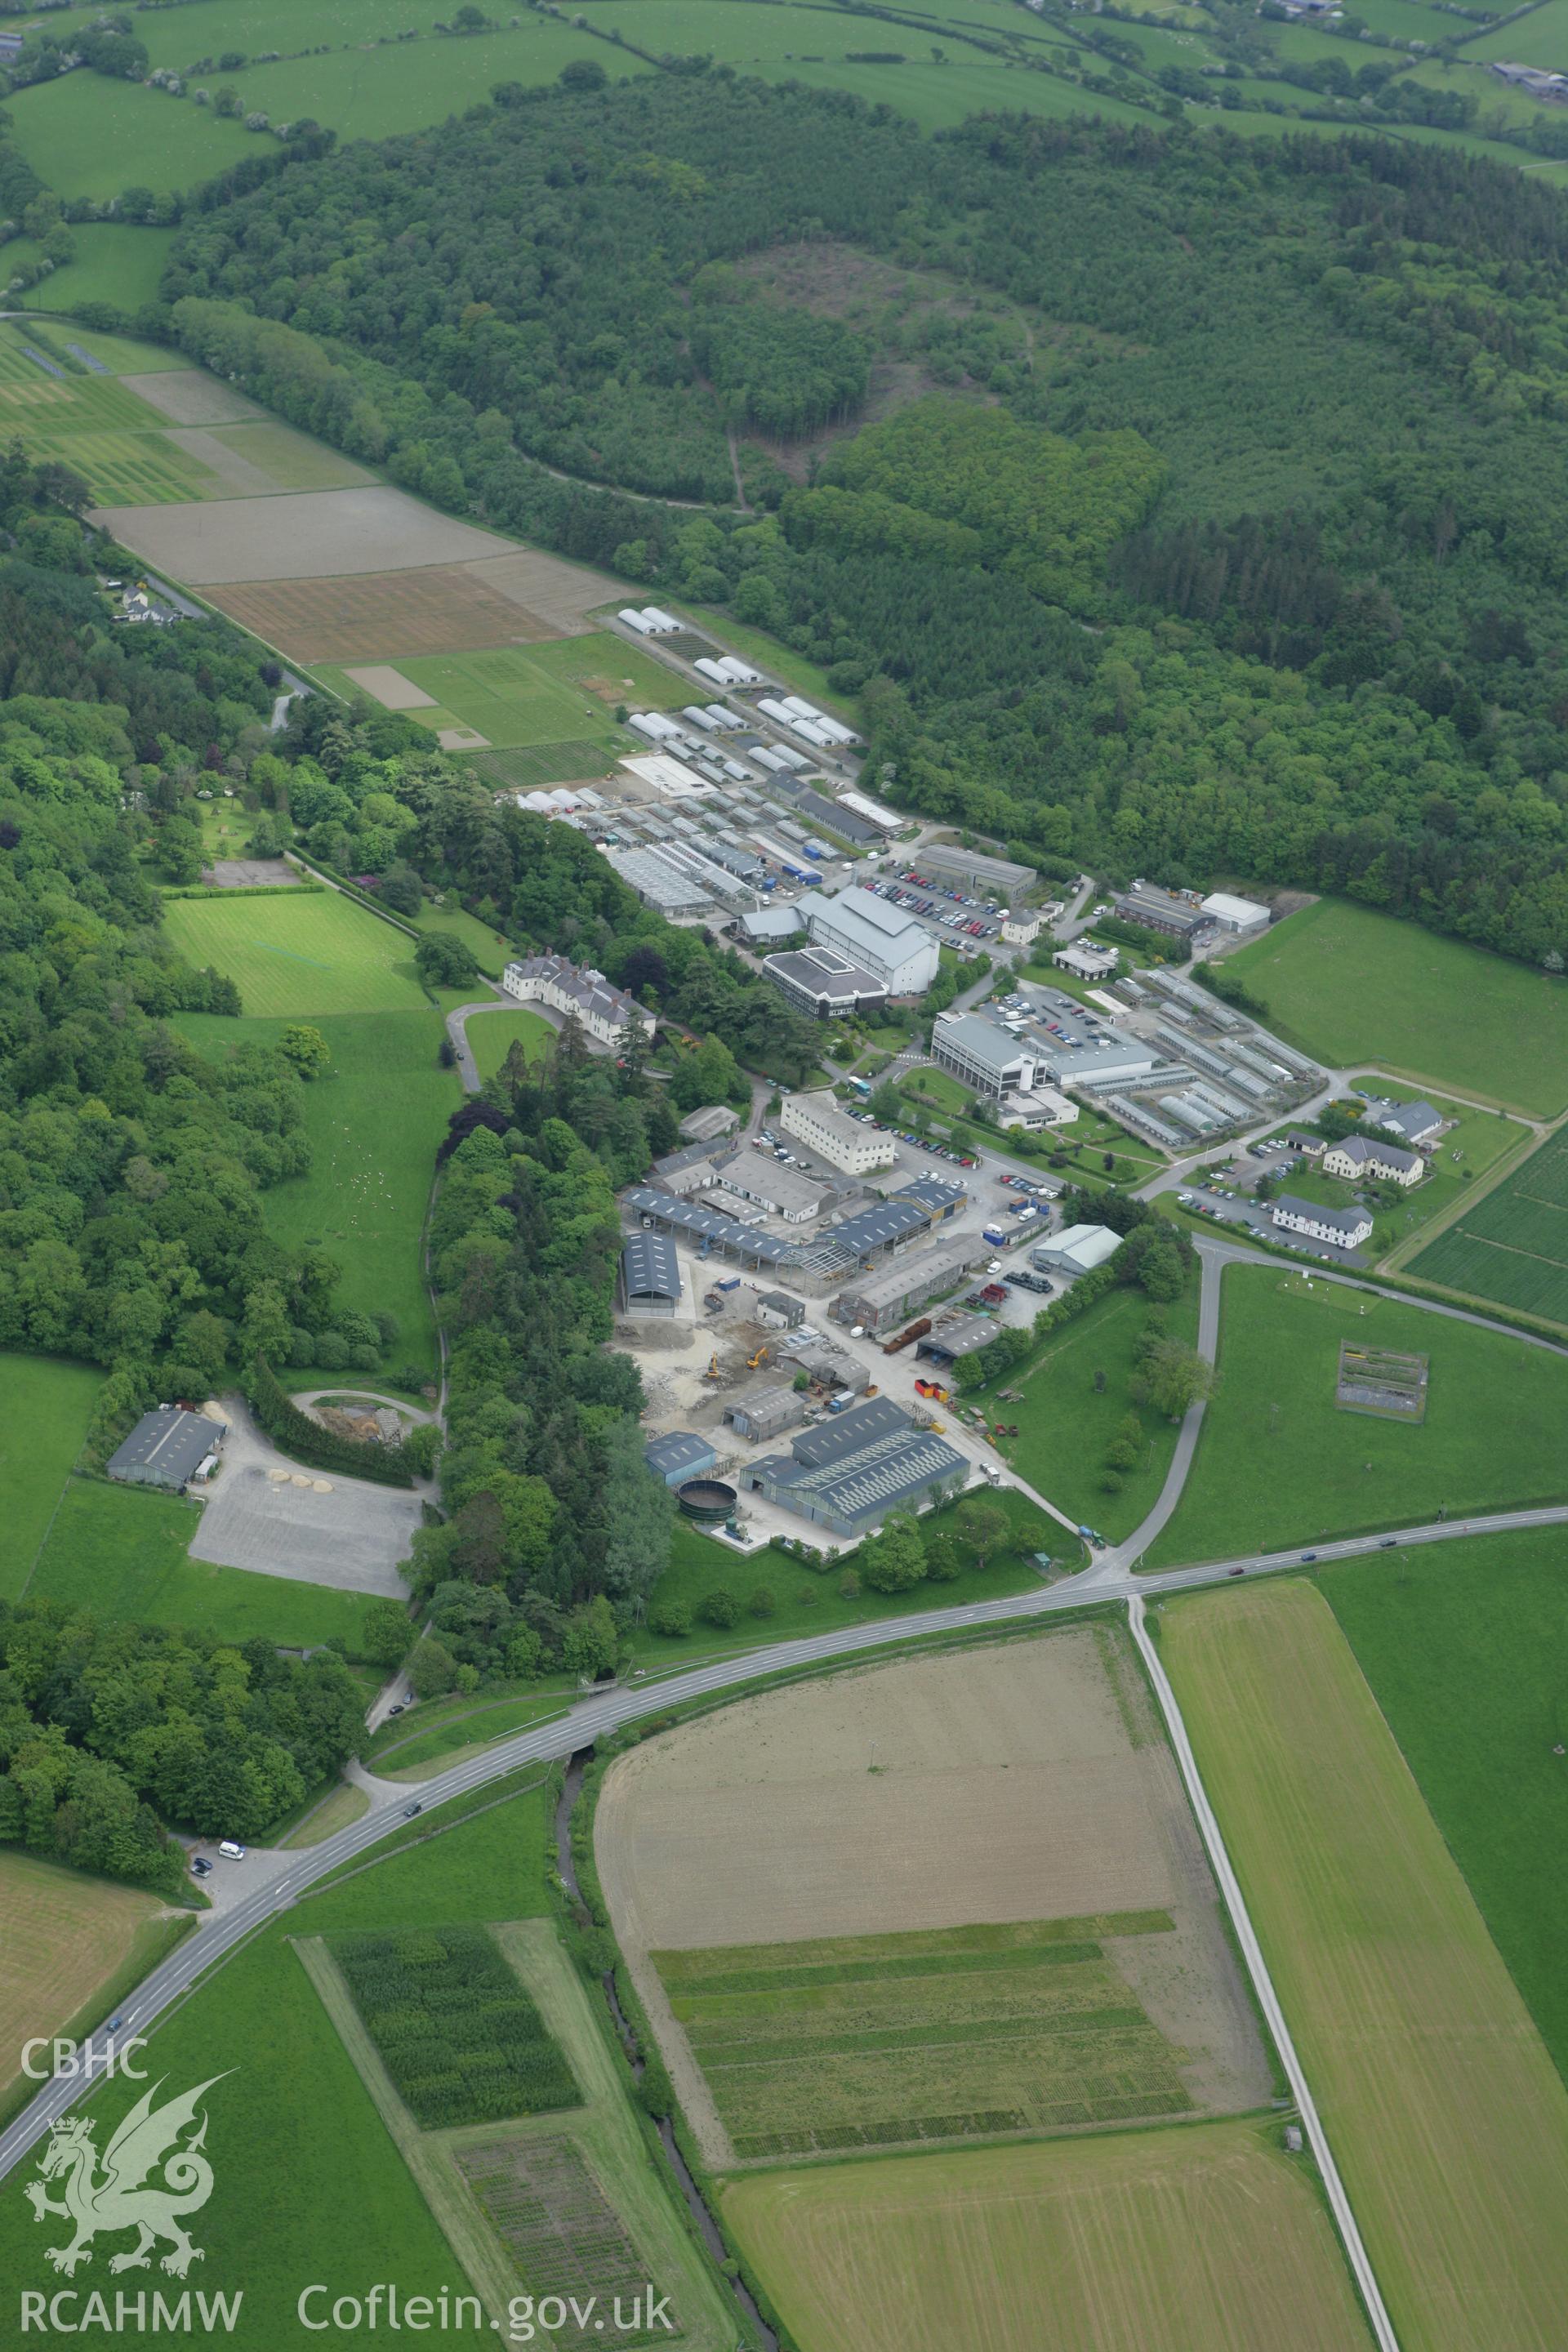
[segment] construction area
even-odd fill
[[[1343,1341],[1340,1349],[1336,1402],[1338,1408],[1419,1424],[1426,1417],[1428,1385],[1428,1360],[1427,1355],[1373,1349]]]

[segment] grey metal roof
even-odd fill
[[[710,1440],[690,1432],[673,1432],[649,1442],[644,1448],[644,1458],[648,1467],[661,1476],[667,1477],[675,1472],[684,1470],[695,1475],[716,1460],[715,1449]]]
[[[775,1458],[768,1466],[785,1500],[807,1496],[843,1520],[879,1517],[904,1503],[920,1501],[932,1484],[968,1473],[966,1458],[934,1433],[917,1427],[890,1400],[878,1399],[849,1410],[828,1423],[819,1425],[793,1441],[794,1465]]]
[[[861,1211],[830,1229],[830,1238],[845,1250],[858,1257],[925,1227],[929,1220],[915,1201],[895,1198]]]
[[[998,1336],[999,1327],[992,1318],[977,1315],[962,1323],[925,1336],[917,1344],[917,1355],[928,1357],[942,1356],[953,1360],[988,1346]]]
[[[799,1244],[778,1240],[721,1213],[699,1207],[696,1203],[648,1187],[633,1187],[626,1195],[626,1205],[637,1214],[654,1215],[698,1239],[707,1238],[712,1244],[737,1249],[758,1261],[776,1265],[797,1265],[802,1255]]]
[[[894,1200],[908,1200],[934,1210],[954,1205],[967,1199],[967,1188],[960,1182],[932,1175],[920,1176],[900,1188],[890,1197]]]
[[[675,1244],[667,1235],[651,1232],[639,1232],[627,1238],[621,1254],[622,1274],[626,1297],[648,1297],[679,1299],[681,1294],[681,1281]]]
[[[847,1284],[843,1297],[874,1312],[898,1302],[908,1294],[923,1289],[927,1296],[990,1256],[990,1247],[980,1235],[940,1244],[932,1249],[903,1256],[878,1276]]]
[[[888,1431],[912,1428],[909,1415],[892,1400],[885,1396],[871,1400],[813,1428],[795,1441],[792,1449],[797,1462],[815,1467],[838,1462]]]
[[[1343,1210],[1331,1208],[1291,1195],[1280,1195],[1274,1204],[1276,1211],[1298,1216],[1347,1234],[1359,1234],[1372,1223],[1372,1219],[1365,1210]]]
[[[164,1406],[144,1414],[106,1465],[109,1475],[141,1482],[182,1486],[225,1433],[226,1425],[174,1406]]]

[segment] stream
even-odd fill
[[[715,2264],[721,2266],[730,2257],[721,2231],[679,2147],[670,2119],[658,2118],[656,2126],[662,2147],[689,2212]],[[575,1902],[583,1902],[571,1848],[571,1820],[594,1750],[590,1748],[574,1752],[568,1760],[555,1817],[555,1846],[558,1872]],[[628,2057],[636,2079],[640,2082],[646,2068],[637,2038],[619,2002],[613,1972],[605,1972],[600,1979],[617,2035]],[[763,2319],[747,2285],[737,2276],[727,2281],[763,2352],[778,2352],[778,2337]]]

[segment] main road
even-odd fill
[[[1253,1553],[1137,1578],[1124,1561],[1130,1544],[1058,1584],[990,1601],[956,1605],[776,1643],[649,1683],[620,1686],[586,1698],[547,1724],[512,1737],[419,1785],[408,1801],[427,1809],[495,1782],[528,1765],[560,1759],[626,1725],[708,1696],[910,1641],[1051,1617],[1086,1605],[1130,1601],[1214,1584],[1238,1571],[1276,1572],[1300,1565],[1301,1552]],[[393,1801],[298,1856],[248,1896],[204,1923],[134,1990],[119,2013],[118,2039],[144,2034],[210,1969],[329,1874],[368,1853],[401,1825],[405,1811]],[[111,2055],[109,2035],[100,2031],[83,2046],[79,2074],[51,2078],[0,2136],[0,2179],[6,2175],[83,2093],[82,2074],[100,2074]],[[1347,1559],[1393,1543],[1424,1545],[1466,1537],[1568,1523],[1568,1505],[1411,1527],[1394,1535],[1354,1537],[1315,1547],[1319,1562]]]

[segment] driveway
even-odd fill
[[[279,1453],[261,1433],[240,1399],[225,1399],[230,1426],[222,1463],[189,1549],[190,1558],[335,1589],[405,1599],[407,1590],[397,1565],[407,1557],[423,1512],[418,1493],[302,1468]]]

